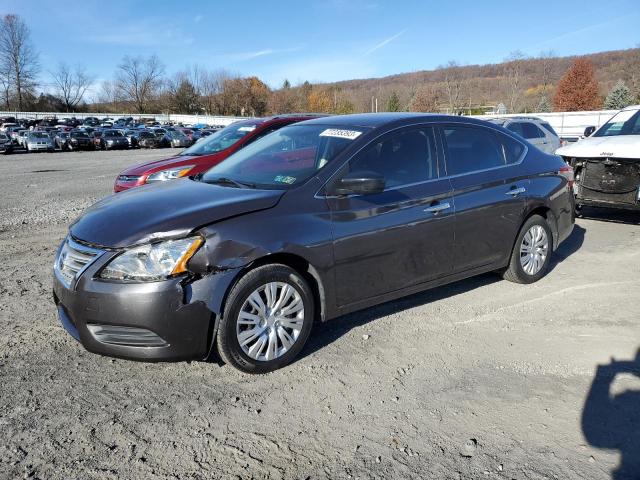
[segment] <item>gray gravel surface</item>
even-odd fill
[[[58,324],[50,292],[53,255],[70,222],[89,204],[110,193],[115,175],[125,166],[170,155],[163,150],[15,155],[0,158],[0,478],[76,479],[333,478],[542,479],[609,479],[620,461],[635,462],[640,454],[628,448],[639,443],[640,406],[634,419],[621,417],[621,431],[600,432],[617,440],[618,449],[605,450],[593,447],[582,431],[584,405],[598,365],[633,359],[640,344],[640,214],[585,211],[590,218],[579,219],[573,235],[559,250],[552,272],[539,283],[527,286],[511,284],[491,274],[463,281],[344,317],[316,328],[302,358],[289,367],[265,376],[247,376],[214,361],[150,364],[111,359],[87,353]],[[628,392],[640,403],[640,378],[622,372],[613,383],[610,394]]]

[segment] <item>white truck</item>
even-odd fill
[[[562,156],[567,163],[573,167],[575,177],[574,190],[576,198],[576,206],[578,210],[584,205],[591,206],[640,210],[640,105],[625,107],[599,128],[587,127],[584,132],[585,138],[557,150],[556,154]]]

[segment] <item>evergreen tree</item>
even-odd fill
[[[546,94],[542,94],[539,99],[539,100],[538,104],[536,108],[536,112],[543,113],[552,111],[551,110],[551,106],[548,98]]]
[[[398,96],[395,91],[393,92],[392,92],[387,102],[387,109],[385,109],[389,112],[397,112],[401,110],[400,100]]]
[[[604,103],[603,108],[611,110],[618,110],[627,107],[633,103],[632,95],[630,90],[622,80],[618,80],[607,96]]]

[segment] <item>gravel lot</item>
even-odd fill
[[[84,351],[58,324],[50,290],[53,255],[69,224],[87,205],[110,193],[115,175],[125,166],[170,155],[170,150],[13,155],[0,157],[0,440],[0,478],[84,479],[165,478],[169,479],[234,478],[398,478],[609,479],[622,460],[632,479],[640,472],[640,377],[623,372],[640,371],[640,361],[622,364],[611,390],[623,403],[600,401],[583,417],[585,402],[599,364],[633,360],[640,345],[640,214],[587,210],[568,241],[560,248],[552,272],[536,285],[520,286],[486,275],[422,293],[316,327],[300,361],[268,376],[246,376],[215,361],[165,364],[145,364],[97,356]],[[585,438],[583,424],[591,426],[592,433]],[[602,418],[612,418],[608,425],[598,426]],[[592,446],[617,446],[609,451]]]

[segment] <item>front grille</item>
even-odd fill
[[[636,191],[640,183],[640,161],[633,159],[602,158],[598,159],[586,159],[581,178],[581,184],[586,188],[604,193],[626,194]]]
[[[105,251],[100,250],[77,243],[69,236],[64,242],[60,250],[54,266],[55,272],[60,280],[68,288],[72,288],[82,272]]]

